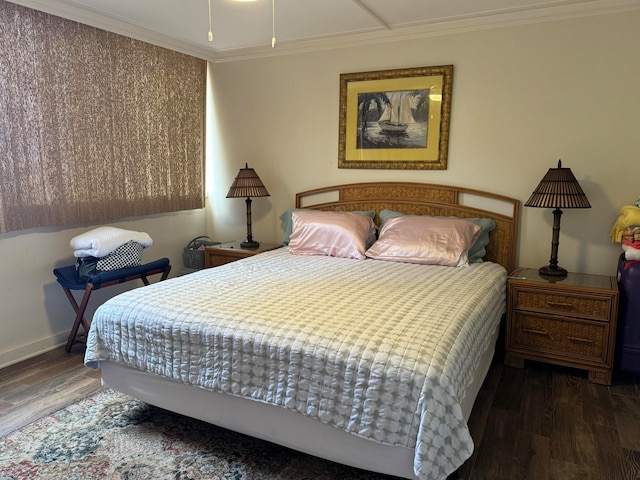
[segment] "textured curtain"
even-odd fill
[[[206,61],[0,0],[0,233],[36,227],[100,222],[112,219],[199,208],[203,208],[204,124]]]

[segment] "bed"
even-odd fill
[[[343,464],[409,479],[443,479],[460,467],[474,450],[467,423],[476,397],[491,363],[506,302],[506,277],[515,267],[519,209],[519,200],[487,192],[451,186],[401,182],[379,182],[332,186],[298,193],[291,214],[297,223],[289,246],[124,293],[105,302],[94,315],[88,337],[85,365],[100,369],[104,385],[160,407]],[[424,219],[456,217],[450,221],[467,229],[472,221],[490,220],[495,228],[487,230],[482,260],[457,267],[372,258],[360,259],[326,255],[297,254],[303,219],[319,219],[315,212],[337,212],[351,219],[366,214],[376,226]]]

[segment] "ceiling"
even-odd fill
[[[213,42],[208,42],[208,0],[8,0],[15,3],[210,60],[221,61],[298,52],[419,37],[526,23],[634,10],[640,9],[640,0],[258,0],[251,2],[231,0],[211,0]],[[274,8],[276,46],[272,50],[272,1]]]

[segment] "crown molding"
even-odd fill
[[[309,53],[315,51],[372,45],[376,44],[471,32],[475,31],[509,27],[609,14],[613,14],[640,10],[640,0],[599,0],[591,2],[572,5],[548,7],[532,10],[458,19],[449,21],[439,21],[417,26],[393,29],[296,41],[292,42],[280,41],[276,49],[264,46],[237,49],[219,50],[215,52],[215,62],[218,63],[284,55]]]
[[[640,0],[597,0],[568,5],[559,5],[527,10],[448,20],[436,21],[415,26],[398,28],[381,28],[373,31],[293,41],[279,41],[275,50],[269,45],[232,49],[214,49],[157,33],[149,29],[107,16],[99,12],[75,5],[68,0],[6,0],[13,3],[139,40],[217,63],[295,54],[300,54],[323,50],[360,46],[469,32],[473,31],[571,19],[590,16],[619,13],[640,10]]]
[[[146,28],[107,16],[99,12],[72,4],[65,0],[6,0],[12,3],[87,25],[113,33],[125,36],[210,61],[215,61],[215,50],[161,34]]]

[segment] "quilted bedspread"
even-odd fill
[[[93,316],[84,363],[98,369],[102,360],[116,361],[141,370],[227,394],[247,397],[293,410],[372,441],[415,448],[414,473],[421,479],[444,479],[470,456],[474,447],[460,405],[481,356],[504,311],[506,272],[500,265],[487,262],[459,268],[315,256],[295,256],[283,248],[218,267],[197,272],[120,294],[101,305]]]

